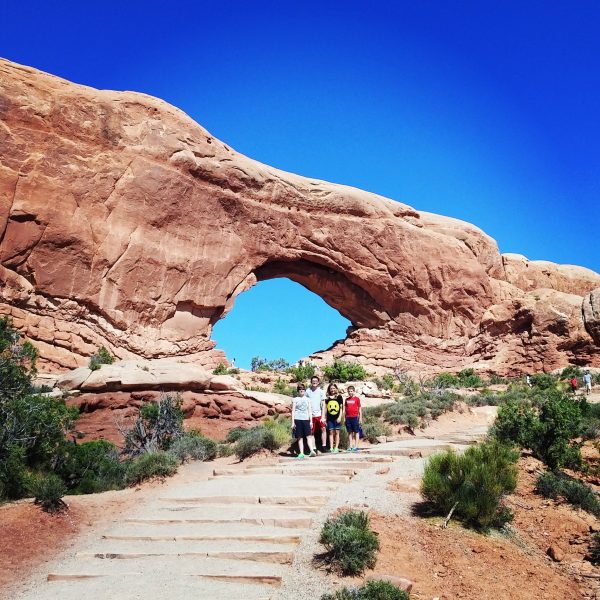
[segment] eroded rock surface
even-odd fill
[[[313,290],[354,324],[348,338],[316,359],[329,360],[333,355],[360,360],[374,370],[398,365],[417,372],[471,367],[504,373],[553,368],[567,362],[600,366],[599,348],[582,318],[583,295],[600,286],[600,276],[585,269],[534,262],[512,255],[500,256],[495,241],[471,224],[415,210],[409,206],[360,190],[297,176],[263,165],[232,150],[176,108],[143,94],[100,91],[73,84],[30,68],[0,60],[0,249],[1,313],[12,315],[16,326],[39,347],[43,365],[59,370],[83,365],[98,346],[105,345],[121,359],[173,357],[210,368],[227,360],[210,339],[212,327],[232,306],[237,295],[260,280],[286,276]]]

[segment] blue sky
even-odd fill
[[[3,31],[0,37],[0,55],[93,87],[141,91],[158,96],[180,107],[220,139],[253,158],[295,173],[361,187],[422,209],[474,222],[497,240],[502,252],[519,252],[531,258],[578,264],[600,271],[597,233],[600,227],[600,35],[600,3],[593,1],[511,1],[327,2],[194,1],[162,2],[3,2]],[[243,365],[255,354],[294,359],[343,337],[347,322],[298,285],[280,280],[262,283],[239,298],[229,316],[215,327],[215,340]],[[259,335],[239,328],[258,316],[265,320]],[[288,324],[267,320],[278,313]]]

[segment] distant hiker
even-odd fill
[[[330,383],[327,389],[327,395],[325,403],[326,407],[326,422],[328,441],[330,452],[336,453],[339,452],[339,446],[340,434],[343,411],[343,398],[339,391],[338,386],[334,383]]]
[[[527,374],[526,377],[526,383],[530,388],[532,387],[532,383],[530,375]]]
[[[358,447],[359,433],[362,421],[362,411],[360,399],[355,394],[355,386],[349,386],[347,391],[348,395],[345,401],[346,428],[349,435],[349,451],[358,451]]]
[[[578,384],[577,379],[575,376],[572,376],[570,380],[571,390],[574,393],[576,393]]]
[[[587,394],[591,393],[592,389],[592,376],[589,371],[590,370],[586,370],[583,377],[583,382],[584,380],[586,394]]]
[[[293,435],[298,442],[299,452],[297,458],[301,459],[305,458],[305,453],[312,457],[316,456],[314,448],[314,440],[311,427],[311,401],[306,395],[306,388],[304,384],[300,383],[297,387],[297,396],[292,399],[292,413],[291,417],[292,421]]]
[[[319,377],[315,375],[311,379],[311,385],[306,391],[306,396],[311,400],[312,426],[312,434],[314,435],[316,447],[319,451],[323,452],[324,448],[323,431],[325,423],[324,411],[325,391],[319,387],[320,381]]]
[[[236,364],[236,360],[234,357],[231,362],[231,367],[234,368],[235,368]]]

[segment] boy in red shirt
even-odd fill
[[[355,394],[355,390],[354,386],[349,386],[347,391],[348,395],[345,401],[346,428],[349,435],[349,451],[358,451],[358,444],[360,427],[362,423],[362,412],[360,399]]]

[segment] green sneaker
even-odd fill
[[[304,459],[305,457],[306,456],[302,453],[298,454],[296,458],[299,459]]]
[[[339,448],[334,448],[333,451],[335,453],[339,453]]]

